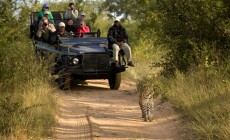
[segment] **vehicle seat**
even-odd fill
[[[56,19],[64,19],[64,12],[52,12],[53,18]]]
[[[53,32],[55,33],[51,33],[50,36],[50,42],[48,42],[52,45],[56,44],[58,40],[57,39],[57,32]]]
[[[55,24],[55,28],[58,29],[58,24],[61,22],[65,22],[63,23],[67,24],[66,21],[67,20],[61,19],[56,19],[54,20]]]

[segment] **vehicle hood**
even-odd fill
[[[65,46],[65,49],[62,49],[69,52],[67,53],[79,53],[77,54],[86,53],[101,53],[106,52],[105,45],[106,47],[108,43],[107,38],[60,38],[60,40],[62,44],[61,46]],[[104,47],[100,46],[103,44]]]
[[[70,50],[71,52],[80,53],[99,53],[106,52],[106,49],[100,46],[81,46],[75,45],[71,47]]]

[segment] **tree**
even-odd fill
[[[230,15],[230,2],[226,0],[213,1],[211,0],[202,0],[198,1],[188,0],[170,0],[166,1],[158,0],[143,0],[145,1],[138,0],[138,7],[140,13],[135,20],[139,20],[141,23],[140,30],[148,32],[152,29],[152,30],[156,35],[158,39],[157,44],[165,47],[169,50],[169,54],[165,55],[165,61],[160,64],[160,66],[163,66],[167,72],[174,73],[176,69],[177,69],[183,72],[188,72],[192,68],[200,67],[204,67],[206,62],[211,63],[216,66],[225,62],[229,58],[230,54],[230,31],[229,33],[230,21],[229,19]]]
[[[125,20],[128,20],[133,15],[137,12],[136,6],[137,6],[136,0],[106,0],[102,6],[103,6],[103,9],[109,11],[108,16],[110,18],[114,18],[122,16]]]

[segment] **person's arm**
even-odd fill
[[[53,23],[54,25],[54,19],[52,13],[50,12],[48,16],[49,18]]]
[[[67,9],[64,16],[66,20],[67,18],[68,20],[70,12],[69,9]]]
[[[49,24],[49,29],[51,32],[55,32],[56,30],[55,26],[53,24]]]
[[[122,28],[122,41],[125,41],[123,42],[128,43],[128,35],[125,28]]]
[[[86,24],[83,28],[83,31],[86,33],[90,32],[90,30],[88,26]]]
[[[36,34],[38,38],[41,38],[42,34],[42,27],[40,27],[37,32]]]
[[[78,10],[76,10],[71,13],[75,19],[78,18]]]
[[[108,32],[108,33],[107,37],[109,42],[116,43],[118,41],[113,37],[114,31],[114,29],[110,28]]]
[[[82,28],[77,28],[77,33],[78,37],[82,37],[83,36],[82,32],[84,32],[80,29]]]

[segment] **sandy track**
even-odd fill
[[[180,120],[168,103],[162,103],[156,100],[155,107],[155,117],[152,123],[144,122],[141,117],[141,113],[138,102],[138,93],[135,92],[135,85],[133,82],[123,81],[119,90],[110,90],[108,86],[107,80],[97,80],[95,81],[88,81],[88,86],[77,86],[70,91],[57,91],[60,98],[59,109],[57,119],[60,124],[56,126],[53,140],[54,139],[63,140],[86,140],[90,139],[101,140],[119,140],[123,139],[134,140],[155,139],[174,140],[179,140],[183,139],[181,134]]]

